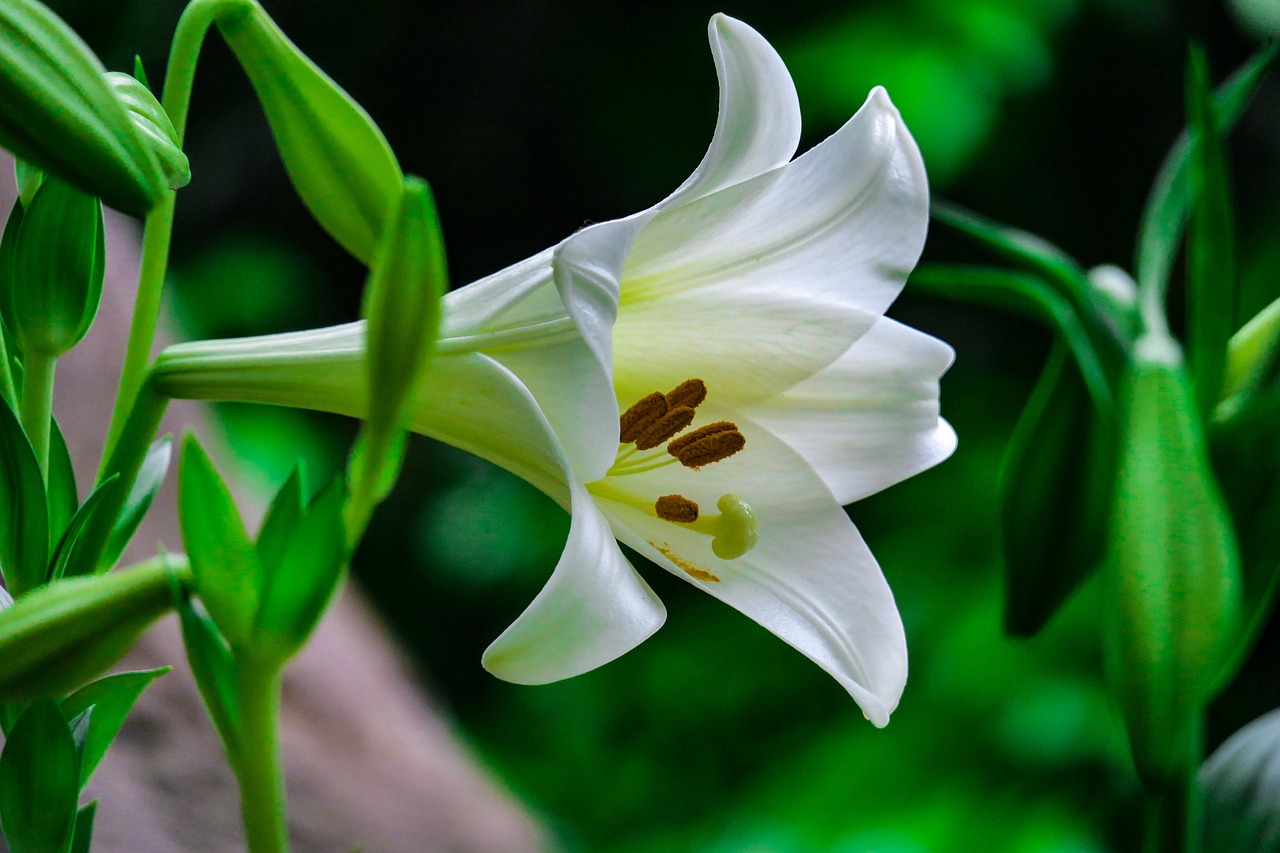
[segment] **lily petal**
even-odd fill
[[[939,417],[939,378],[954,360],[954,351],[942,341],[885,317],[881,319],[832,365],[779,396],[747,408],[748,415],[803,455],[841,504],[849,504],[940,463],[956,449],[956,435],[948,423]]]
[[[720,86],[719,109],[715,134],[703,160],[688,179],[658,206],[663,209],[671,209],[769,171],[788,162],[794,155],[801,134],[801,115],[794,83],[780,56],[760,34],[743,22],[718,13],[710,20],[708,32]]]
[[[885,726],[902,693],[907,673],[906,637],[889,586],[858,531],[805,460],[762,427],[737,415],[733,418],[746,437],[745,450],[696,472],[676,466],[606,480],[611,496],[592,487],[603,510],[613,518],[617,537],[650,559],[747,615],[813,660],[841,683],[875,725]],[[660,520],[642,508],[642,502],[673,491],[697,502],[704,512],[712,512],[721,493],[734,493],[750,504],[758,521],[758,544],[744,555],[728,561],[713,554],[710,537],[681,525]],[[707,401],[708,420],[733,414],[713,409]],[[638,497],[635,502],[616,498],[619,490]]]
[[[547,318],[546,314],[555,314],[555,301],[531,298],[540,295],[546,297],[552,291],[551,261],[553,249],[546,249],[538,254],[446,294],[444,300],[441,335],[445,337],[467,335],[519,326]]]
[[[622,399],[685,379],[697,372],[721,402],[746,403],[779,393],[834,361],[879,318],[898,293],[922,249],[928,220],[928,187],[919,151],[884,90],[877,87],[854,117],[834,135],[786,166],[656,216],[636,238],[623,275],[622,307],[614,334],[615,384]],[[725,311],[732,311],[733,322],[724,322]]]
[[[524,612],[487,648],[481,661],[488,671],[505,680],[523,684],[543,684],[581,674],[615,659],[652,635],[665,621],[665,608],[621,553],[608,522],[584,488],[575,482],[571,485],[572,519],[565,551],[547,584]]]

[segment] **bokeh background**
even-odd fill
[[[943,410],[961,435],[959,452],[941,467],[849,508],[897,593],[912,649],[912,678],[890,727],[875,731],[834,681],[751,621],[648,565],[645,574],[670,609],[669,623],[640,649],[593,673],[549,687],[517,687],[494,680],[479,667],[480,652],[539,590],[560,551],[568,520],[551,502],[504,472],[446,447],[415,438],[400,485],[374,521],[353,570],[420,664],[428,683],[481,755],[571,851],[1054,853],[1134,849],[1136,787],[1117,717],[1102,690],[1094,588],[1088,585],[1038,639],[1026,643],[1001,637],[996,500],[1001,453],[1050,341],[1047,332],[1013,316],[912,295],[910,285],[890,314],[953,343],[959,358],[943,384]],[[1148,0],[847,0],[618,3],[442,0],[263,0],[284,31],[375,116],[406,169],[432,182],[444,224],[453,282],[463,284],[553,244],[584,223],[625,215],[663,198],[698,162],[715,123],[716,83],[704,32],[709,15],[722,10],[750,22],[776,46],[796,76],[810,146],[838,128],[875,84],[885,84],[921,144],[935,193],[1052,239],[1087,265],[1130,262],[1136,225],[1151,178],[1183,121],[1182,76],[1188,38],[1205,43],[1216,80],[1238,66],[1280,22],[1276,0],[1218,3]],[[180,197],[170,296],[190,338],[264,333],[347,321],[357,314],[364,272],[316,227],[291,191],[248,83],[216,37],[201,59],[187,145],[195,177]],[[1248,305],[1257,309],[1280,292],[1280,85],[1262,91],[1231,141]],[[265,489],[277,486],[300,455],[317,475],[339,470],[353,426],[339,419],[260,407],[220,406],[221,424],[243,460],[241,479]],[[180,0],[50,0],[113,69],[128,69],[136,52],[158,84]],[[1211,713],[1211,744],[1280,702],[1280,658],[1274,624],[1244,672]],[[936,226],[925,258],[942,261],[982,259],[982,252]]]

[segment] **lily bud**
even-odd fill
[[[67,695],[115,663],[133,644],[140,632],[172,606],[169,576],[170,570],[188,574],[185,569],[158,559],[143,566],[110,574],[59,580],[26,594],[0,613],[0,702]]]
[[[1197,717],[1216,689],[1224,658],[1235,637],[1240,605],[1240,573],[1237,545],[1229,517],[1211,472],[1192,391],[1177,344],[1166,336],[1148,335],[1138,342],[1123,391],[1119,456],[1111,520],[1107,582],[1111,661],[1138,771],[1148,782],[1175,779],[1187,769]]]
[[[70,349],[85,335],[96,313],[102,289],[104,266],[104,241],[102,209],[97,199],[50,175],[45,178],[30,205],[23,213],[6,274],[0,276],[0,306],[7,326],[20,349],[58,356]]]
[[[367,113],[293,44],[255,1],[220,17],[217,25],[250,79],[270,125],[289,177],[314,218],[346,249],[367,265],[374,255],[383,226],[401,193],[402,174],[389,144]]]
[[[180,140],[167,113],[145,84],[131,75],[120,72],[108,72],[106,76],[107,81],[128,112],[129,117],[142,140],[154,156],[163,173],[170,189],[180,189],[189,183],[191,176],[188,158],[182,150]]]
[[[1233,398],[1252,392],[1267,375],[1276,368],[1276,360],[1280,353],[1280,299],[1277,299],[1252,318],[1231,337],[1228,343],[1221,398],[1223,404],[1234,410]]]
[[[0,6],[0,145],[32,164],[64,177],[116,208],[135,215],[145,215],[167,191],[166,182],[152,154],[139,138],[133,123],[105,77],[105,69],[89,48],[60,18],[36,0],[6,0]]]

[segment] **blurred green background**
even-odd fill
[[[418,439],[398,488],[375,520],[354,568],[477,749],[572,851],[901,853],[963,851],[1058,853],[1133,849],[1136,788],[1116,716],[1102,690],[1092,585],[1033,642],[1001,638],[995,495],[1002,450],[1049,343],[1045,331],[1009,316],[913,297],[909,287],[890,314],[953,343],[959,356],[943,387],[943,408],[962,438],[952,461],[849,509],[883,565],[900,603],[912,651],[912,680],[890,727],[875,731],[835,683],[767,632],[684,583],[643,567],[671,613],[666,627],[638,650],[595,672],[551,687],[517,687],[494,680],[479,667],[480,652],[535,595],[558,556],[568,519],[523,482],[459,452]],[[710,3],[484,2],[393,0],[263,0],[286,32],[372,113],[408,170],[431,180],[442,214],[454,283],[463,284],[553,244],[584,223],[627,214],[659,200],[697,164],[715,123],[716,85],[704,31],[710,14],[723,10],[754,25],[777,47],[797,78],[809,146],[839,127],[875,84],[885,84],[922,147],[935,193],[1052,239],[1086,264],[1127,263],[1149,180],[1183,122],[1182,69],[1189,37],[1206,43],[1216,80],[1241,63],[1278,19],[1276,0],[1242,0],[1236,5],[1148,0],[892,0]],[[194,181],[181,193],[171,295],[191,337],[243,335],[330,324],[355,317],[364,273],[311,222],[289,187],[250,89],[225,48],[212,38],[201,62],[188,139]],[[1266,304],[1280,288],[1280,85],[1265,87],[1231,142],[1250,306]],[[220,408],[251,482],[277,485],[300,452],[317,474],[338,467],[353,428],[342,420],[243,405]],[[181,5],[177,0],[53,0],[113,69],[127,69],[136,51],[157,81]],[[1280,702],[1278,632],[1273,624],[1244,673],[1212,711],[1211,744]],[[938,226],[925,253],[932,260],[978,259],[982,255]]]

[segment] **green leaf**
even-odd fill
[[[181,143],[168,115],[143,81],[123,72],[109,72],[104,76],[116,96],[125,107],[139,138],[150,151],[160,166],[169,188],[178,189],[187,185],[191,177],[188,159],[181,149]]]
[[[94,489],[73,517],[51,560],[49,578],[54,580],[64,577],[73,577],[93,573],[97,563],[97,555],[93,552],[91,542],[99,541],[93,530],[111,526],[113,520],[110,515],[113,504],[111,499],[115,491],[121,488],[118,475],[114,475]]]
[[[44,178],[44,171],[38,167],[32,165],[20,159],[15,159],[15,178],[19,193],[19,203],[24,207],[29,207],[35,194]]]
[[[1215,412],[1215,420],[1225,420],[1246,404],[1249,397],[1268,376],[1277,372],[1276,356],[1280,354],[1280,297],[1268,305],[1239,329],[1228,341],[1226,362],[1223,378],[1223,387],[1220,406]]]
[[[133,644],[139,634],[173,604],[168,582],[170,571],[188,574],[178,558],[157,559],[134,568],[109,574],[58,580],[28,594],[0,613],[0,702],[63,696],[92,679],[117,662]]]
[[[44,583],[47,578],[49,551],[48,519],[46,513],[44,483],[34,451],[13,410],[6,404],[0,402],[0,562],[9,592],[16,597]]]
[[[1143,298],[1157,305],[1163,305],[1188,208],[1191,147],[1189,135],[1184,131],[1169,151],[1152,186],[1139,228],[1135,262],[1136,279]],[[1225,133],[1234,125],[1260,84],[1280,48],[1279,44],[1272,44],[1258,53],[1217,90],[1214,100],[1219,130]]]
[[[50,541],[51,545],[60,541],[79,507],[79,502],[75,474],[65,440],[57,422],[51,420],[47,497]]]
[[[1201,712],[1218,686],[1224,661],[1237,636],[1241,590],[1238,549],[1227,512],[1214,482],[1189,381],[1175,341],[1161,335],[1149,335],[1139,341],[1124,390],[1116,484],[1111,516],[1108,568],[1106,574],[1108,633],[1115,687],[1124,714],[1135,763],[1148,784],[1170,784],[1182,778],[1189,761],[1197,760],[1194,731]]]
[[[235,684],[236,663],[226,640],[213,622],[204,612],[197,610],[184,590],[175,584],[174,601],[179,617],[188,661],[199,690],[211,717],[225,744],[230,750],[238,739],[238,709]]]
[[[14,853],[63,853],[70,850],[75,826],[79,791],[79,767],[71,731],[56,704],[51,701],[36,701],[27,708],[7,738],[0,759],[0,819],[9,848]]]
[[[105,551],[97,566],[97,571],[107,571],[117,563],[144,517],[162,484],[170,464],[172,453],[172,440],[170,436],[164,436],[153,443],[148,450],[132,488],[108,537]]]
[[[158,678],[169,671],[170,666],[156,669],[111,675],[84,686],[61,703],[62,713],[69,719],[92,708],[80,768],[80,786],[86,784],[117,734],[127,715],[146,688]]]
[[[152,156],[138,138],[125,109],[107,84],[104,67],[84,42],[46,6],[34,0],[6,0],[0,4],[0,146],[14,153],[17,157],[72,182],[116,208],[135,215],[144,216],[166,192],[165,182]]]
[[[1209,90],[1207,64],[1202,50],[1193,48],[1189,57],[1187,73],[1188,126],[1194,143],[1190,172],[1191,221],[1188,236],[1186,313],[1187,317],[1187,359],[1202,419],[1209,420],[1219,400],[1228,342],[1235,328],[1238,282],[1235,269],[1234,221],[1223,144]]]
[[[335,478],[309,505],[287,533],[274,537],[275,545],[263,552],[263,589],[254,627],[255,641],[251,649],[256,658],[275,664],[282,663],[294,654],[305,642],[331,599],[341,576],[346,557],[346,537],[342,515],[345,492],[341,479]]]
[[[1029,637],[1038,633],[1078,586],[1101,564],[1104,553],[1115,450],[1112,425],[1098,414],[1083,384],[1080,374],[1061,343],[1055,344],[1010,442],[1000,478],[1001,533],[1005,566],[1005,628],[1011,635]]]
[[[391,148],[371,117],[288,39],[255,1],[220,17],[217,25],[248,76],[263,107],[290,179],[313,216],[342,246],[367,265],[373,256],[386,220],[401,193],[402,175]]]
[[[196,590],[217,625],[233,647],[239,648],[250,640],[252,621],[257,610],[261,571],[253,544],[249,540],[231,495],[209,458],[193,437],[188,436],[184,442],[179,487],[179,506],[184,541],[191,564]]]
[[[1068,345],[1095,406],[1102,412],[1114,410],[1114,384],[1119,372],[1106,364],[1078,315],[1069,302],[1061,296],[1043,279],[1033,274],[988,267],[930,264],[919,267],[910,276],[909,285],[914,291],[967,301],[1006,311],[1012,311],[1034,317],[1051,325]]]
[[[23,352],[37,351],[56,356],[68,351],[85,335],[98,308],[104,273],[104,235],[101,203],[68,183],[51,177],[43,182],[23,216],[9,272],[0,301],[5,325]]]
[[[73,841],[71,847],[71,853],[90,853],[93,828],[98,801],[94,800],[77,811]]]
[[[260,565],[265,573],[272,567],[279,565],[302,518],[305,507],[304,497],[303,474],[301,467],[296,467],[272,500],[261,527],[255,547]]]

